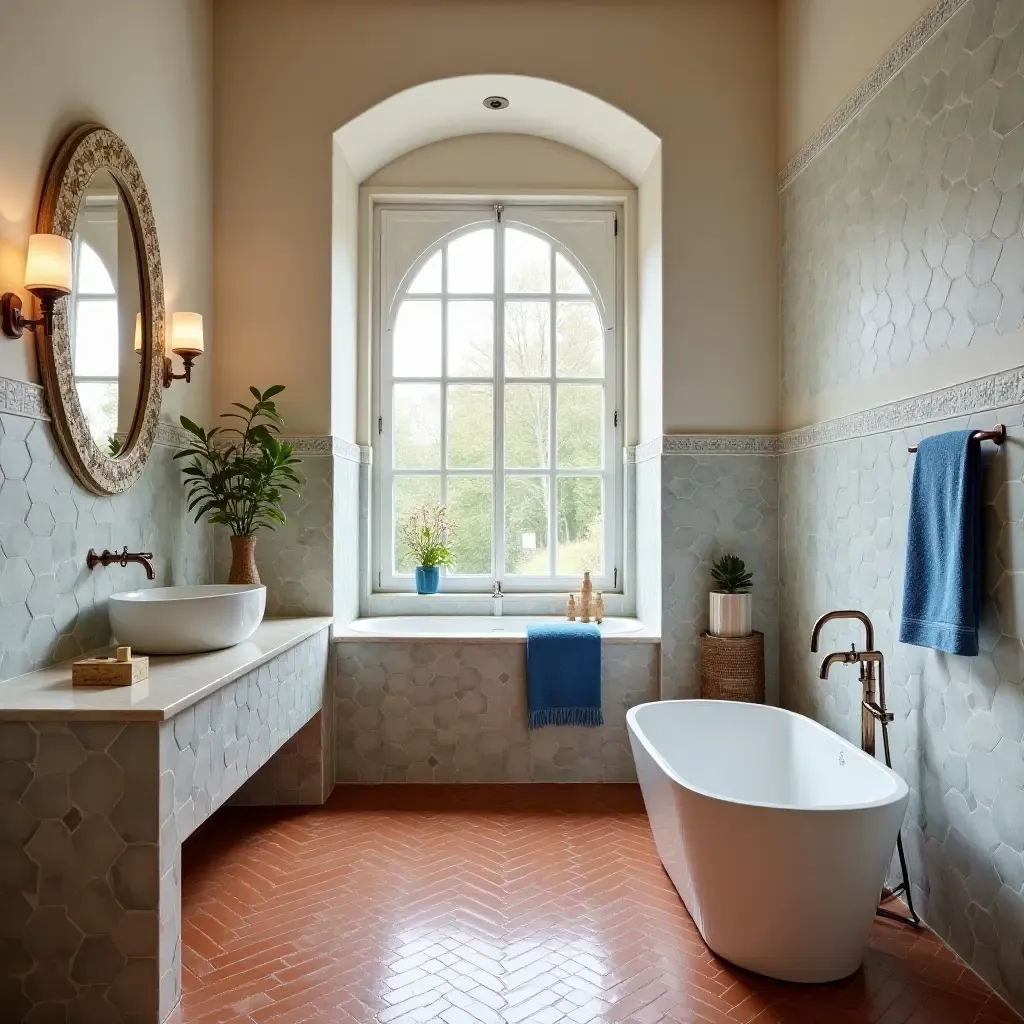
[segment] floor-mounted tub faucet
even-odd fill
[[[861,611],[853,609],[829,611],[816,621],[812,629],[810,647],[812,653],[818,653],[820,633],[823,626],[830,621],[838,619],[852,619],[862,622],[865,632],[865,652],[858,652],[854,645],[849,652],[835,652],[828,655],[822,660],[819,675],[822,680],[826,680],[832,665],[837,663],[850,664],[859,663],[862,688],[862,749],[874,757],[875,751],[875,712],[868,709],[879,707],[876,697],[874,664],[879,664],[879,673],[884,673],[883,656],[874,649],[874,629],[870,618]],[[885,707],[883,689],[881,707]]]
[[[863,624],[865,631],[866,650],[859,650],[852,644],[849,651],[831,652],[823,658],[819,671],[819,679],[826,680],[833,664],[859,664],[862,689],[861,715],[862,725],[862,749],[871,756],[875,755],[875,722],[881,724],[885,762],[888,767],[892,767],[887,725],[895,718],[887,709],[885,694],[885,670],[883,653],[874,649],[874,630],[870,618],[860,610],[846,609],[825,613],[815,623],[812,629],[810,649],[814,653],[818,652],[820,632],[825,624],[834,619],[855,619]],[[888,918],[917,927],[921,922],[913,906],[909,878],[901,835],[897,835],[897,848],[902,874],[902,882],[892,889],[883,890],[883,901],[902,895],[906,901],[910,918],[880,906],[877,913]],[[874,665],[878,665],[878,693],[876,698]]]

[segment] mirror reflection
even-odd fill
[[[114,458],[119,454],[130,435],[138,407],[146,330],[142,322],[138,260],[130,211],[113,175],[101,169],[93,175],[79,207],[73,237],[73,290],[67,301],[75,387],[93,439],[101,451]]]

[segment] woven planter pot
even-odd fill
[[[750,636],[730,638],[713,636],[709,633],[702,633],[700,639],[700,659],[701,697],[705,699],[730,700],[763,703],[765,698],[764,635],[760,632],[753,632]]]

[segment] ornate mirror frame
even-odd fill
[[[131,429],[118,456],[110,457],[94,442],[81,407],[74,378],[67,298],[61,298],[56,305],[52,337],[39,330],[36,334],[40,370],[56,440],[75,477],[88,491],[105,496],[126,491],[141,477],[154,443],[161,406],[165,316],[161,259],[153,212],[142,174],[128,146],[116,134],[97,124],[85,124],[69,133],[49,167],[37,219],[37,232],[57,234],[72,239],[81,202],[95,171],[106,170],[115,178],[130,216],[137,262],[144,339],[139,393]]]

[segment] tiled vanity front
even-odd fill
[[[71,690],[69,667],[58,666],[0,684],[0,1004],[3,1021],[66,1021],[75,1024],[127,1021],[148,1024],[164,1020],[179,999],[181,986],[180,889],[181,843],[227,799],[249,803],[322,803],[333,784],[331,716],[321,714],[328,688],[328,619],[267,620],[250,640],[229,650],[185,658],[153,658],[149,682],[125,689]]]
[[[483,783],[506,782],[634,782],[636,777],[626,729],[626,711],[635,704],[659,699],[659,644],[656,638],[606,637],[602,645],[604,726],[597,728],[561,726],[528,731],[525,671],[525,641],[441,637],[414,641],[383,637],[344,638],[335,642],[335,775],[337,783],[424,782]]]

